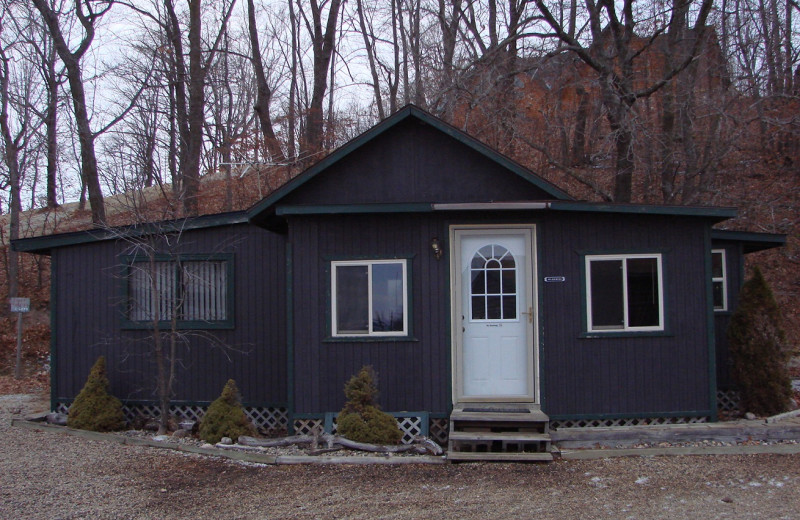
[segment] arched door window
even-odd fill
[[[471,320],[517,320],[517,281],[516,262],[512,254],[505,248],[497,244],[490,244],[479,249],[472,258],[470,269],[471,281]]]

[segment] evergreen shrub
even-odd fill
[[[761,416],[770,416],[786,411],[789,407],[792,394],[790,375],[787,367],[788,353],[785,348],[785,336],[780,324],[780,312],[773,295],[760,270],[756,267],[752,277],[743,286],[740,293],[739,304],[732,316],[728,331],[729,348],[732,361],[732,377],[741,394],[740,408],[744,411],[748,411]]]
[[[365,366],[345,384],[345,394],[347,401],[337,419],[337,430],[339,434],[351,440],[358,442],[386,445],[399,443],[402,438],[402,434],[394,417],[380,410],[376,401],[378,396],[377,381],[377,376],[372,366]]]
[[[70,407],[67,420],[67,426],[78,429],[102,432],[113,431],[123,429],[126,425],[121,401],[108,393],[109,383],[106,373],[106,365],[104,356],[100,356],[90,371],[87,381],[82,389]]]
[[[219,398],[212,402],[202,419],[199,427],[198,434],[201,439],[212,444],[216,444],[224,437],[228,437],[235,441],[242,435],[255,435],[256,431],[247,417],[241,404],[239,392],[234,380],[229,378]]]

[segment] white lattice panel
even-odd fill
[[[708,422],[708,417],[656,417],[654,418],[626,418],[602,419],[554,420],[550,422],[551,427],[555,429],[612,427],[619,426],[648,426],[678,424],[689,424],[704,423]]]

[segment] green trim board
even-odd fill
[[[709,405],[712,411],[711,420],[717,422],[717,385],[716,372],[717,372],[716,361],[715,316],[713,290],[712,243],[710,226],[706,226],[704,233],[704,243],[706,252],[704,256],[705,278],[705,290],[707,306],[706,317],[708,358],[709,370]]]
[[[58,336],[57,317],[58,306],[57,301],[58,294],[57,287],[58,283],[56,279],[53,275],[57,268],[57,258],[51,255],[50,264],[50,349],[50,405],[51,411],[55,411],[55,407],[57,402],[58,376],[58,357],[57,340]]]
[[[242,407],[249,407],[274,408],[287,408],[287,403],[281,402],[242,401]],[[208,407],[214,400],[170,400],[170,406],[197,406]],[[128,399],[119,399],[125,406],[149,406],[153,405],[158,406],[158,400]],[[63,404],[73,402],[76,398],[56,398],[54,402]]]
[[[548,414],[551,421],[562,420],[603,420],[626,419],[651,419],[681,417],[711,417],[713,412],[709,410],[693,411],[663,412],[629,413],[591,414]]]
[[[406,119],[413,118],[433,127],[516,174],[559,200],[574,200],[568,194],[512,160],[429,113],[413,105],[407,105],[392,115],[342,146],[279,188],[247,211],[248,219],[252,222],[261,222],[265,219],[263,214],[279,201],[326,169],[397,125]]]
[[[699,217],[705,217],[720,221],[736,217],[738,212],[735,208],[723,207],[673,206],[659,205],[627,204],[608,204],[571,201],[554,201],[548,203],[549,209],[560,211],[615,213],[653,215],[665,215]]]
[[[225,306],[226,304],[226,316],[225,320],[191,320],[179,319],[176,324],[177,330],[198,330],[235,329],[235,303],[234,264],[235,258],[233,253],[196,254],[166,254],[160,253],[153,256],[153,262],[176,262],[175,277],[175,287],[179,290],[183,286],[177,266],[179,262],[218,261],[225,261],[226,283]],[[151,259],[144,255],[121,255],[120,260],[120,305],[124,306],[120,314],[120,328],[128,330],[153,330],[153,321],[136,321],[129,319],[126,307],[130,300],[129,287],[128,283],[134,264],[147,262]],[[161,330],[168,331],[171,326],[171,320],[159,320],[159,328],[165,327]]]
[[[103,241],[137,237],[156,234],[178,233],[192,230],[247,223],[246,212],[237,212],[214,214],[180,219],[107,228],[95,228],[89,230],[55,234],[20,239],[12,241],[12,248],[17,251],[44,254],[50,254],[50,250],[54,248]]]
[[[295,406],[295,391],[294,384],[295,380],[294,357],[295,353],[294,342],[294,315],[293,308],[294,302],[293,279],[293,248],[291,242],[287,241],[285,245],[286,271],[286,319],[287,365],[287,410],[289,422],[287,431],[289,435],[293,435],[294,431],[293,418]]]

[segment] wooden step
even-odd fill
[[[471,422],[489,422],[522,423],[532,422],[534,423],[549,422],[549,417],[541,411],[535,410],[531,412],[521,413],[493,412],[467,412],[455,410],[450,415],[451,423],[460,421]]]
[[[540,433],[516,432],[478,432],[456,431],[451,431],[449,437],[449,441],[499,441],[528,443],[535,442],[548,442],[552,439],[549,434]]]
[[[447,455],[447,460],[452,461],[496,461],[519,462],[549,462],[553,461],[553,457],[551,453],[547,452],[540,453],[532,452],[510,453],[502,452],[456,452],[450,451]]]

